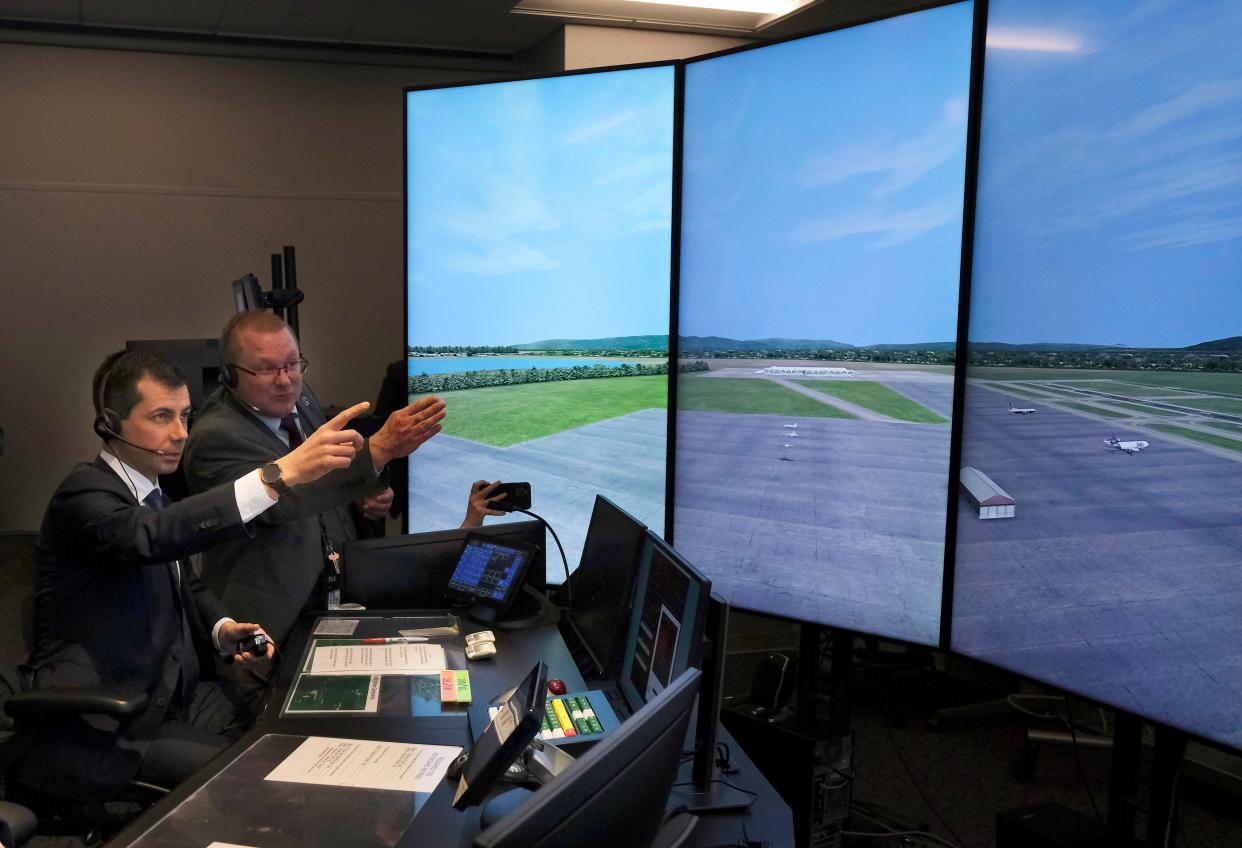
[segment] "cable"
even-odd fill
[[[1103,825],[1104,819],[1097,804],[1082,764],[1077,737],[1076,729],[1073,720],[1072,706],[1068,695],[1063,696],[1066,707],[1067,718],[1065,722],[1070,730],[1072,747],[1077,768],[1092,808],[1098,821]]]
[[[884,838],[902,836],[906,837],[919,836],[931,840],[937,844],[953,848],[961,848],[960,837],[955,836],[960,842],[951,842],[925,830],[911,829],[901,829],[895,828],[881,820],[864,812],[857,808],[860,802],[853,802],[851,811],[873,822],[877,825],[885,829],[885,833],[878,834],[841,830],[842,835],[877,838]]]
[[[929,799],[900,748],[887,722],[880,722],[893,750],[919,796],[935,817],[946,830],[959,843],[963,843],[962,839],[948,823]]]
[[[546,529],[551,533],[560,553],[565,577],[566,604],[565,611],[572,610],[572,589],[567,559],[562,545],[555,531],[547,521],[542,517],[526,509],[513,506],[509,511],[522,513],[532,517],[541,522]]]

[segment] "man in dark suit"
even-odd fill
[[[176,470],[186,438],[190,401],[183,373],[156,353],[139,351],[110,355],[95,374],[96,431],[105,443],[96,461],[77,465],[56,491],[48,507],[37,543],[38,573],[35,603],[35,646],[28,664],[36,688],[105,688],[123,695],[147,694],[146,711],[122,722],[99,715],[52,726],[34,736],[20,766],[19,779],[27,788],[93,802],[113,797],[135,778],[162,786],[173,786],[224,748],[249,717],[245,695],[229,684],[212,680],[217,658],[252,664],[272,656],[270,644],[260,657],[238,653],[237,644],[263,628],[227,617],[214,597],[183,562],[190,555],[227,540],[250,538],[250,521],[295,487],[349,464],[363,440],[343,424],[370,404],[361,404],[344,413],[276,465],[173,504],[158,489],[158,475]]]
[[[351,465],[300,489],[257,519],[254,541],[227,543],[205,554],[202,576],[232,610],[264,622],[279,642],[285,638],[303,609],[324,609],[335,573],[333,555],[358,534],[348,507],[356,502],[368,518],[383,517],[393,500],[385,469],[390,460],[407,455],[441,430],[444,402],[430,395],[393,413],[359,451]],[[239,312],[226,326],[221,337],[222,387],[204,403],[187,444],[183,468],[191,492],[201,492],[282,456],[325,419],[321,407],[301,377],[308,365],[287,323],[268,311]]]

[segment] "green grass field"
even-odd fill
[[[505,447],[648,408],[667,408],[667,376],[659,375],[592,379],[481,388],[438,394],[447,404],[443,433],[498,447]]]
[[[1058,405],[1071,408],[1102,417],[1113,418],[1131,418],[1129,413],[1109,408],[1096,407],[1085,403],[1062,401]]]
[[[1052,398],[1061,397],[1061,393],[1055,393],[1046,389],[1042,386],[1031,386],[1025,385],[1013,390],[1024,395],[1043,399]]]
[[[1071,383],[1074,387],[1098,391],[1110,394],[1136,398],[1168,397],[1171,395],[1176,397],[1176,393],[1171,393],[1164,386],[1150,386],[1136,385],[1120,380],[1093,380]]]
[[[946,423],[947,419],[877,382],[848,380],[794,380],[799,384],[898,420],[922,423]]]
[[[1083,398],[1084,394],[1059,386],[1052,386],[1042,385],[1036,388],[1049,394],[1055,398]],[[1023,386],[1022,391],[1027,389]]]
[[[1041,368],[1015,368],[970,366],[968,370],[968,379],[1003,381],[1037,380],[1067,382],[1074,381],[1118,381],[1145,386],[1188,389],[1196,391],[1210,391],[1242,397],[1242,374],[1230,373],[1149,371],[1090,370]]]
[[[1183,437],[1187,439],[1236,451],[1242,452],[1242,441],[1195,430],[1170,424],[1159,423],[1147,425],[1152,429]]]
[[[1198,423],[1211,428],[1232,432],[1242,433],[1242,425],[1231,422],[1215,420],[1203,420]]]
[[[678,408],[686,410],[826,418],[854,418],[853,415],[800,394],[767,379],[709,377],[699,374],[681,375],[678,385]]]
[[[1149,416],[1160,417],[1177,417],[1183,414],[1177,412],[1139,404],[1119,401],[1110,401],[1104,400],[1103,403],[1111,403],[1112,406],[1135,410]]]
[[[1218,398],[1187,398],[1176,400],[1177,405],[1201,410],[1234,414],[1242,414],[1242,399]]]

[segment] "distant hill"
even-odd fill
[[[1242,336],[1235,336],[1201,343],[1183,348],[1186,351],[1209,352],[1223,352],[1238,351],[1242,350]]]
[[[957,347],[956,342],[950,341],[946,342],[911,343],[903,344],[880,344],[865,346],[870,349],[884,350],[954,351]]]
[[[519,350],[589,351],[602,350],[668,350],[668,335],[641,335],[635,336],[616,337],[593,339],[549,339],[513,345],[511,346]]]
[[[1117,344],[1110,345],[1071,343],[1041,343],[1017,344],[994,342],[972,342],[969,346],[971,351],[980,352],[1025,351],[1047,352],[1056,351],[1082,351],[1101,350],[1113,348],[1124,349],[1128,346]]]
[[[862,348],[878,350],[914,350],[953,351],[956,346],[955,341],[939,342],[870,345],[860,346],[828,339],[804,339],[782,338],[740,339],[714,336],[682,336],[679,340],[681,354],[727,350],[741,351],[820,350],[854,350]],[[585,352],[609,350],[668,350],[668,339],[667,335],[643,335],[590,339],[547,339],[512,345],[516,350],[565,351]]]
[[[741,340],[714,336],[705,337],[683,336],[678,340],[682,354],[700,351],[733,350],[831,350],[854,349],[853,345],[831,340],[773,338]]]

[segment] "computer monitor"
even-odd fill
[[[646,524],[663,528],[667,444],[669,327],[677,67],[666,64],[406,89],[405,98],[405,275],[407,392],[411,398],[433,393],[444,398],[452,411],[443,424],[445,434],[409,456],[407,531],[429,530],[460,511],[459,495],[475,480],[507,476],[500,469],[517,469],[538,495],[536,511],[558,530],[570,567],[582,556],[582,498],[602,491],[622,499]],[[549,579],[560,584],[559,568]]]
[[[646,527],[606,497],[597,494],[579,566],[570,576],[573,606],[567,611],[567,621],[583,645],[597,674],[606,677],[615,677],[619,670],[633,590],[637,577],[639,557],[646,537]]]
[[[526,577],[526,584],[537,590],[544,590],[545,550],[545,528],[539,521],[524,520],[490,524],[473,528],[458,528],[377,539],[348,542],[343,549],[342,600],[363,605],[371,609],[441,608],[447,605],[446,590],[467,534],[477,534],[496,541],[523,542],[532,546],[535,553]]]
[[[1242,677],[1237,648],[1242,552],[1242,355],[1237,338],[1242,301],[1242,197],[1237,186],[1242,100],[1233,81],[1242,78],[1242,3],[1163,3],[1139,7],[1060,0],[989,0],[980,122],[960,468],[950,647],[953,651],[1233,748],[1242,748],[1237,706]]]
[[[237,312],[242,312],[267,308],[269,304],[267,299],[257,278],[252,274],[247,274],[232,282],[234,306]]]
[[[651,532],[647,531],[635,588],[619,685],[620,691],[631,707],[637,709],[669,685],[686,670],[698,666],[702,653],[702,642],[711,582],[669,546]]]
[[[461,774],[453,804],[458,810],[477,804],[485,798],[508,768],[514,763],[538,733],[546,706],[547,665],[540,661],[516,688],[496,706],[500,708],[471,748]]]
[[[958,3],[688,62],[685,69],[682,187],[677,323],[679,366],[677,381],[672,539],[735,607],[929,645],[940,640],[962,241],[973,5]]]
[[[669,793],[676,776],[701,674],[690,668],[618,728],[533,794],[521,789],[506,794],[506,800],[521,799],[508,813],[492,820],[492,803],[483,809],[484,830],[475,838],[475,848],[552,848],[588,845],[650,846],[664,821]],[[498,810],[507,806],[502,802],[495,805]]]

